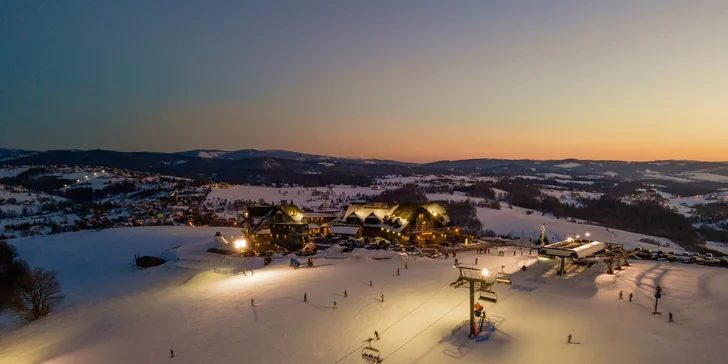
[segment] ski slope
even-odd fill
[[[488,314],[497,324],[498,332],[488,341],[476,343],[463,338],[465,328],[452,336],[452,329],[468,317],[467,290],[448,286],[458,275],[451,259],[410,259],[404,270],[405,259],[373,260],[363,255],[342,259],[316,259],[316,267],[291,270],[285,257],[264,268],[258,258],[246,259],[246,267],[255,271],[247,276],[231,276],[212,273],[214,267],[239,264],[238,258],[226,263],[219,256],[204,252],[207,244],[215,244],[214,228],[147,227],[76,233],[12,241],[30,263],[57,269],[69,299],[52,315],[30,325],[5,327],[0,337],[0,362],[22,364],[167,363],[170,348],[175,349],[174,363],[364,363],[360,356],[364,341],[378,329],[382,339],[373,343],[387,363],[424,363],[441,364],[470,362],[517,363],[636,363],[721,362],[723,339],[728,336],[728,317],[720,313],[728,302],[728,269],[640,261],[616,276],[603,275],[604,265],[596,265],[566,280],[543,276],[554,266],[552,261],[540,261],[525,272],[514,273],[512,286],[498,285],[499,303],[485,305]],[[479,267],[495,272],[502,264],[509,271],[537,260],[509,249],[503,257],[464,252],[457,255],[461,262],[471,266],[478,257]],[[177,252],[179,260],[146,271],[132,270],[124,264],[133,253],[150,254],[171,249]],[[654,285],[659,283],[665,291],[659,310],[675,313],[676,323],[666,323],[666,317],[650,315]],[[617,299],[619,290],[636,295],[633,303]],[[93,256],[108,264],[89,264]],[[567,334],[572,334],[575,344],[565,344]],[[236,234],[233,228],[222,235]],[[309,302],[302,302],[306,292]]]
[[[570,222],[565,218],[558,219],[548,214],[543,216],[537,211],[529,215],[525,212],[528,210],[514,206],[511,210],[505,206],[500,210],[484,208],[478,208],[477,215],[485,228],[494,230],[498,234],[506,235],[511,234],[515,237],[531,238],[535,241],[540,237],[540,225],[546,223],[546,232],[549,240],[553,242],[577,235],[584,238],[589,232],[589,239],[622,244],[629,249],[640,247],[648,249],[681,252],[685,250],[668,239],[587,224],[580,220],[575,219],[576,223]],[[668,248],[662,247],[638,241],[644,237],[664,244],[670,244]]]

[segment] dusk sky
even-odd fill
[[[505,1],[342,1],[179,1],[4,1],[0,2],[0,147],[32,149],[106,149],[128,151],[180,151],[194,149],[282,149],[337,156],[422,161],[475,158],[588,159],[650,160],[664,159],[728,160],[728,0],[704,1],[643,0]]]

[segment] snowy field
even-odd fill
[[[255,269],[253,276],[217,275],[210,270],[225,263],[203,250],[214,242],[214,228],[159,227],[119,229],[96,232],[72,233],[43,238],[13,240],[29,263],[58,269],[69,299],[52,316],[20,328],[6,328],[0,337],[0,362],[21,364],[150,363],[167,363],[170,348],[174,349],[176,363],[364,363],[360,355],[365,340],[378,330],[382,339],[373,343],[387,363],[428,363],[437,364],[483,362],[502,363],[653,363],[722,362],[724,338],[728,336],[728,317],[720,313],[728,302],[728,269],[641,261],[615,276],[603,275],[602,263],[562,280],[549,275],[554,264],[507,251],[504,257],[469,252],[457,254],[461,262],[470,266],[478,257],[479,267],[495,271],[504,264],[508,272],[524,264],[533,264],[528,271],[513,274],[513,286],[496,285],[499,302],[485,305],[488,316],[496,322],[497,331],[490,340],[478,343],[463,338],[465,328],[452,336],[452,329],[468,317],[468,291],[448,286],[458,276],[451,259],[410,259],[406,270],[403,259],[373,260],[365,258],[317,259],[315,268],[290,269],[285,258],[263,268],[257,258],[248,258],[246,265]],[[145,271],[131,270],[126,264],[133,253],[152,254],[175,248],[180,260]],[[668,324],[666,316],[652,316],[652,293],[657,283],[664,289],[659,311],[675,313],[676,322]],[[565,344],[567,334],[573,334],[573,344]],[[618,300],[618,291],[624,290],[625,300]],[[633,292],[634,303],[625,299]],[[234,228],[223,235],[236,233]]]
[[[28,167],[11,167],[7,168],[0,168],[0,178],[15,177],[29,169]]]

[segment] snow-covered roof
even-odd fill
[[[356,235],[358,232],[360,228],[359,226],[354,226],[336,225],[331,228],[330,232],[331,234],[348,235]]]

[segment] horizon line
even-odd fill
[[[97,148],[91,149],[78,149],[74,148],[66,149],[57,149],[35,150],[16,148],[10,148],[0,147],[0,150],[4,150],[30,152],[38,153],[43,152],[66,151],[78,151],[82,152],[95,151],[101,151],[123,153],[145,153],[168,154],[179,154],[193,152],[221,152],[230,153],[244,151],[271,152],[283,152],[296,153],[310,156],[368,161],[388,161],[400,163],[415,164],[420,165],[447,162],[457,162],[466,161],[489,160],[516,161],[536,161],[541,162],[568,161],[570,160],[588,162],[612,162],[635,163],[677,162],[718,163],[728,163],[728,160],[720,161],[713,161],[686,159],[666,159],[646,160],[642,161],[634,160],[604,159],[582,159],[573,157],[558,159],[499,158],[485,157],[476,157],[461,159],[444,159],[426,162],[415,162],[392,159],[371,158],[357,157],[346,157],[304,152],[282,149],[253,149],[253,148],[233,150],[213,149],[192,149],[172,152],[164,151],[127,151]],[[194,156],[189,158],[213,159]]]

